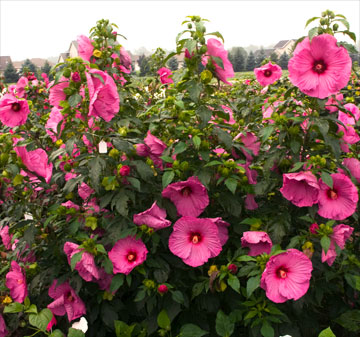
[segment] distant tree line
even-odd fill
[[[46,73],[49,77],[51,79],[50,73],[51,67],[48,61],[47,60],[41,68],[38,67],[32,62],[28,59],[26,59],[22,65],[21,70],[17,71],[12,62],[9,62],[6,67],[4,71],[4,82],[7,83],[14,83],[18,81],[21,76],[24,76],[30,72],[34,74],[35,77],[40,78],[42,73]]]

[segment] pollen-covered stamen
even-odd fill
[[[276,272],[277,276],[282,279],[285,279],[287,276],[288,270],[286,268],[282,267],[280,267]]]
[[[23,280],[22,279],[18,279],[17,282],[19,285],[22,284],[23,284]]]
[[[270,77],[272,75],[272,71],[268,69],[264,71],[264,76],[266,77]]]
[[[130,262],[134,262],[136,260],[136,256],[137,257],[135,252],[130,252],[127,256],[128,261]]]
[[[181,191],[181,194],[184,196],[189,196],[192,192],[191,188],[187,186],[188,187],[184,187]]]
[[[313,71],[314,71],[319,74],[323,73],[327,68],[327,66],[323,60],[317,60],[319,61],[315,61],[313,65]]]
[[[198,233],[192,233],[190,237],[190,241],[194,244],[198,244],[201,240],[201,235]]]
[[[21,108],[20,104],[16,102],[17,103],[12,103],[12,106],[11,107],[13,111],[18,112]]]
[[[338,195],[336,191],[332,189],[330,189],[327,193],[328,197],[333,200],[336,200],[338,197]]]

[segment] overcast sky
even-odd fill
[[[128,50],[135,52],[141,45],[152,51],[158,47],[169,50],[175,49],[175,37],[182,29],[181,23],[187,15],[198,15],[211,21],[207,25],[207,32],[218,31],[224,36],[226,49],[237,46],[261,45],[265,47],[276,43],[280,40],[297,38],[306,34],[304,27],[307,19],[313,16],[318,16],[326,9],[345,15],[350,23],[351,30],[355,32],[359,41],[360,34],[360,0],[341,1],[271,1],[244,1],[240,0],[230,1],[136,1],[39,1],[0,0],[0,56],[10,56],[14,62],[36,57],[44,58],[56,56],[67,51],[71,41],[81,34],[88,35],[90,28],[94,26],[99,19],[108,19],[119,26],[118,32],[126,36],[127,40],[120,39],[119,42]]]

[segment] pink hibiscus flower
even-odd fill
[[[98,280],[97,281],[98,284],[100,289],[103,290],[110,292],[110,288],[113,276],[107,273],[106,272],[106,271],[102,268],[99,269],[99,274],[100,276]]]
[[[162,192],[162,196],[171,200],[175,205],[177,209],[178,214],[182,216],[189,216],[196,217],[200,215],[209,204],[209,199],[207,191],[205,187],[199,180],[197,176],[193,176],[187,179],[189,180],[173,183],[167,186]]]
[[[322,263],[326,262],[330,266],[332,265],[335,260],[336,256],[337,256],[335,248],[335,244],[342,249],[344,249],[345,245],[345,241],[350,237],[354,230],[355,229],[347,225],[341,224],[339,225],[338,225],[333,228],[333,232],[330,236],[331,241],[330,246],[326,254],[325,253],[323,249],[322,252]]]
[[[218,256],[222,249],[220,241],[218,228],[214,222],[207,219],[201,219],[189,216],[185,216],[176,221],[173,228],[173,231],[169,238],[169,248],[172,253],[182,259],[184,263],[193,267],[197,267],[202,265],[207,262],[209,258]]]
[[[156,72],[159,74],[161,83],[164,84],[174,83],[174,81],[170,78],[168,77],[172,75],[172,73],[170,69],[163,67]]]
[[[27,101],[22,99],[17,98],[11,94],[5,94],[0,100],[0,121],[5,125],[9,127],[13,127],[22,125],[26,123],[28,115],[30,112]]]
[[[210,57],[217,57],[221,59],[223,63],[223,68],[218,65],[213,59],[212,63],[215,68],[215,72],[217,77],[223,82],[227,84],[232,85],[232,83],[227,81],[227,78],[231,78],[234,77],[234,73],[232,64],[228,59],[228,52],[224,48],[223,44],[219,41],[212,38],[207,41],[207,51],[206,55],[202,58],[202,63],[205,67]]]
[[[97,267],[96,267],[93,255],[87,252],[82,249],[79,249],[79,245],[71,242],[66,242],[64,245],[64,251],[67,256],[68,263],[71,264],[71,258],[77,253],[83,251],[82,255],[81,260],[76,263],[75,268],[79,273],[79,274],[84,280],[89,282],[98,280],[100,276]]]
[[[52,327],[57,324],[57,321],[55,316],[52,312],[52,317],[48,324],[46,329],[47,331],[51,331]]]
[[[345,48],[337,46],[337,41],[335,37],[329,34],[324,34],[314,37],[310,43],[308,36],[301,42],[297,46],[294,52],[294,56],[289,61],[288,67],[289,73],[289,78],[293,85],[297,86],[301,91],[310,96],[322,99],[339,92],[348,82],[350,77],[352,64],[350,56]]]
[[[69,86],[69,80],[64,77],[62,77],[57,84],[54,85],[54,81],[51,82],[49,86],[50,86],[49,95],[49,101],[51,105],[60,109],[62,109],[63,108],[59,105],[61,101],[65,101],[66,99],[66,95],[63,90]]]
[[[349,114],[339,111],[338,116],[338,118],[345,126],[338,124],[338,132],[343,132],[343,136],[342,139],[345,143],[349,144],[353,144],[357,143],[360,139],[359,135],[358,134],[352,125],[356,125],[356,120]]]
[[[258,208],[259,207],[255,199],[255,195],[253,194],[247,194],[245,201],[245,208],[249,210],[254,210]]]
[[[57,135],[58,130],[57,129],[59,123],[63,120],[64,120],[64,116],[62,115],[61,110],[56,107],[53,107],[50,113],[49,118],[45,126],[47,134],[49,134],[54,143],[57,139],[56,135]],[[60,137],[63,130],[65,126],[65,123],[62,123],[60,129],[58,136]]]
[[[259,151],[261,144],[255,134],[251,132],[246,132],[246,136],[241,133],[237,135],[234,139],[235,140],[239,138],[241,139],[246,149],[247,149],[253,152],[251,153],[256,156],[259,154]],[[247,151],[246,150],[242,150],[243,153],[248,161],[251,161],[253,158],[251,154]]]
[[[89,116],[95,116],[103,118],[107,122],[111,121],[114,116],[119,112],[119,106],[120,102],[118,93],[116,85],[113,79],[107,73],[100,70],[94,69],[90,69],[86,75],[90,98],[89,112]],[[103,84],[100,79],[90,75],[95,74],[101,76],[104,82]]]
[[[282,193],[283,197],[290,201],[295,205],[299,207],[309,207],[317,203],[318,199],[319,187],[316,177],[309,171],[303,171],[301,172],[283,174],[283,185],[280,191]]]
[[[132,61],[130,56],[127,51],[126,51],[124,47],[121,47],[120,50],[120,59],[121,65],[123,65],[129,72],[130,74],[131,68],[131,63]]]
[[[11,244],[12,234],[10,237],[9,232],[9,226],[2,226],[0,230],[0,234],[4,247],[8,250],[10,250],[12,245]]]
[[[28,81],[27,77],[21,76],[16,85],[16,96],[18,96],[20,98],[26,98],[25,87],[28,86],[29,79]]]
[[[94,190],[84,182],[82,182],[80,186],[78,188],[78,193],[81,198],[86,201],[87,200],[89,199],[90,195],[94,193],[96,191]]]
[[[329,110],[331,113],[334,112],[338,111],[338,106],[337,108],[338,102],[336,101],[342,101],[343,99],[343,94],[336,94],[335,97],[331,96],[327,101],[325,105],[325,109]]]
[[[263,253],[270,254],[272,246],[272,242],[269,236],[266,232],[256,231],[248,231],[243,233],[243,235],[241,239],[241,243],[242,247],[246,247],[250,248],[249,252],[248,253],[249,256],[255,256],[263,254]]]
[[[54,315],[60,316],[67,315],[69,322],[78,318],[86,314],[86,309],[85,305],[81,299],[76,293],[70,286],[68,282],[62,284],[57,286],[57,280],[54,280],[50,288],[48,293],[50,297],[55,300],[46,307],[51,310]]]
[[[166,220],[166,211],[158,206],[156,202],[156,200],[149,209],[143,212],[138,214],[134,214],[133,218],[133,222],[137,225],[143,225],[143,224],[156,230],[171,226],[171,222],[168,220]]]
[[[8,331],[3,317],[1,313],[0,315],[0,337],[4,337],[8,336],[9,331]]]
[[[297,300],[307,293],[310,283],[311,273],[313,268],[311,261],[305,254],[295,249],[288,249],[287,251],[271,257],[267,263],[261,278],[261,282],[260,286],[266,291],[266,296],[272,301],[276,303],[282,303],[290,299]]]
[[[92,44],[93,41],[86,36],[82,35],[81,35],[77,37],[78,49],[79,56],[85,60],[86,61],[90,62],[90,59],[93,53],[94,48]]]
[[[359,184],[360,182],[360,161],[355,158],[345,158],[342,164],[349,169],[350,172],[352,176],[356,179]]]
[[[281,67],[277,65],[270,62],[258,68],[253,69],[257,80],[260,84],[260,85],[265,86],[269,85],[280,79],[282,75],[282,71]]]
[[[48,157],[46,152],[42,149],[38,149],[31,151],[27,151],[25,145],[20,147],[14,147],[17,154],[22,160],[24,164],[28,170],[35,173],[39,176],[43,177],[48,184],[51,180],[52,174],[53,164],[48,162]]]
[[[356,186],[352,182],[350,178],[345,175],[341,173],[335,173],[331,175],[333,182],[333,187],[332,189],[322,181],[322,179],[319,180],[319,187],[320,187],[318,199],[319,208],[318,210],[318,214],[323,217],[335,220],[343,220],[348,217],[352,215],[355,211],[357,206],[358,198],[358,192]]]
[[[27,297],[28,293],[26,281],[25,273],[16,261],[12,261],[10,271],[7,273],[6,278],[6,287],[8,287],[10,291],[10,295],[15,302],[23,303],[24,299]]]
[[[204,218],[211,221],[216,225],[218,229],[218,233],[221,246],[225,245],[227,241],[229,236],[227,227],[231,226],[230,225],[228,222],[224,221],[221,217],[216,217],[218,218]]]
[[[108,253],[109,257],[113,264],[113,273],[121,273],[128,274],[137,266],[143,263],[146,259],[148,251],[144,243],[139,239],[135,239],[135,237],[126,237],[126,238],[118,240],[110,252]]]

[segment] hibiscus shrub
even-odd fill
[[[79,57],[69,59],[53,68],[54,81],[38,80],[28,73],[17,84],[6,88],[0,100],[1,183],[0,218],[1,253],[2,259],[0,336],[88,336],[258,336],[271,337],[289,334],[294,337],[323,335],[343,337],[359,336],[360,330],[360,232],[357,209],[360,179],[359,144],[359,101],[355,94],[360,88],[358,73],[352,69],[348,52],[354,46],[336,40],[335,33],[347,34],[355,41],[345,17],[327,11],[307,22],[319,21],[319,25],[311,29],[308,36],[299,40],[289,64],[289,78],[282,77],[281,67],[266,60],[255,72],[256,79],[228,81],[234,75],[220,32],[206,33],[205,20],[197,16],[186,17],[186,28],[176,39],[176,52],[166,56],[159,48],[151,60],[154,76],[143,81],[132,75],[131,59],[117,39],[118,34],[108,20],[100,20],[87,36],[78,37]],[[173,73],[165,67],[167,60],[180,53],[185,54],[184,67]]]

